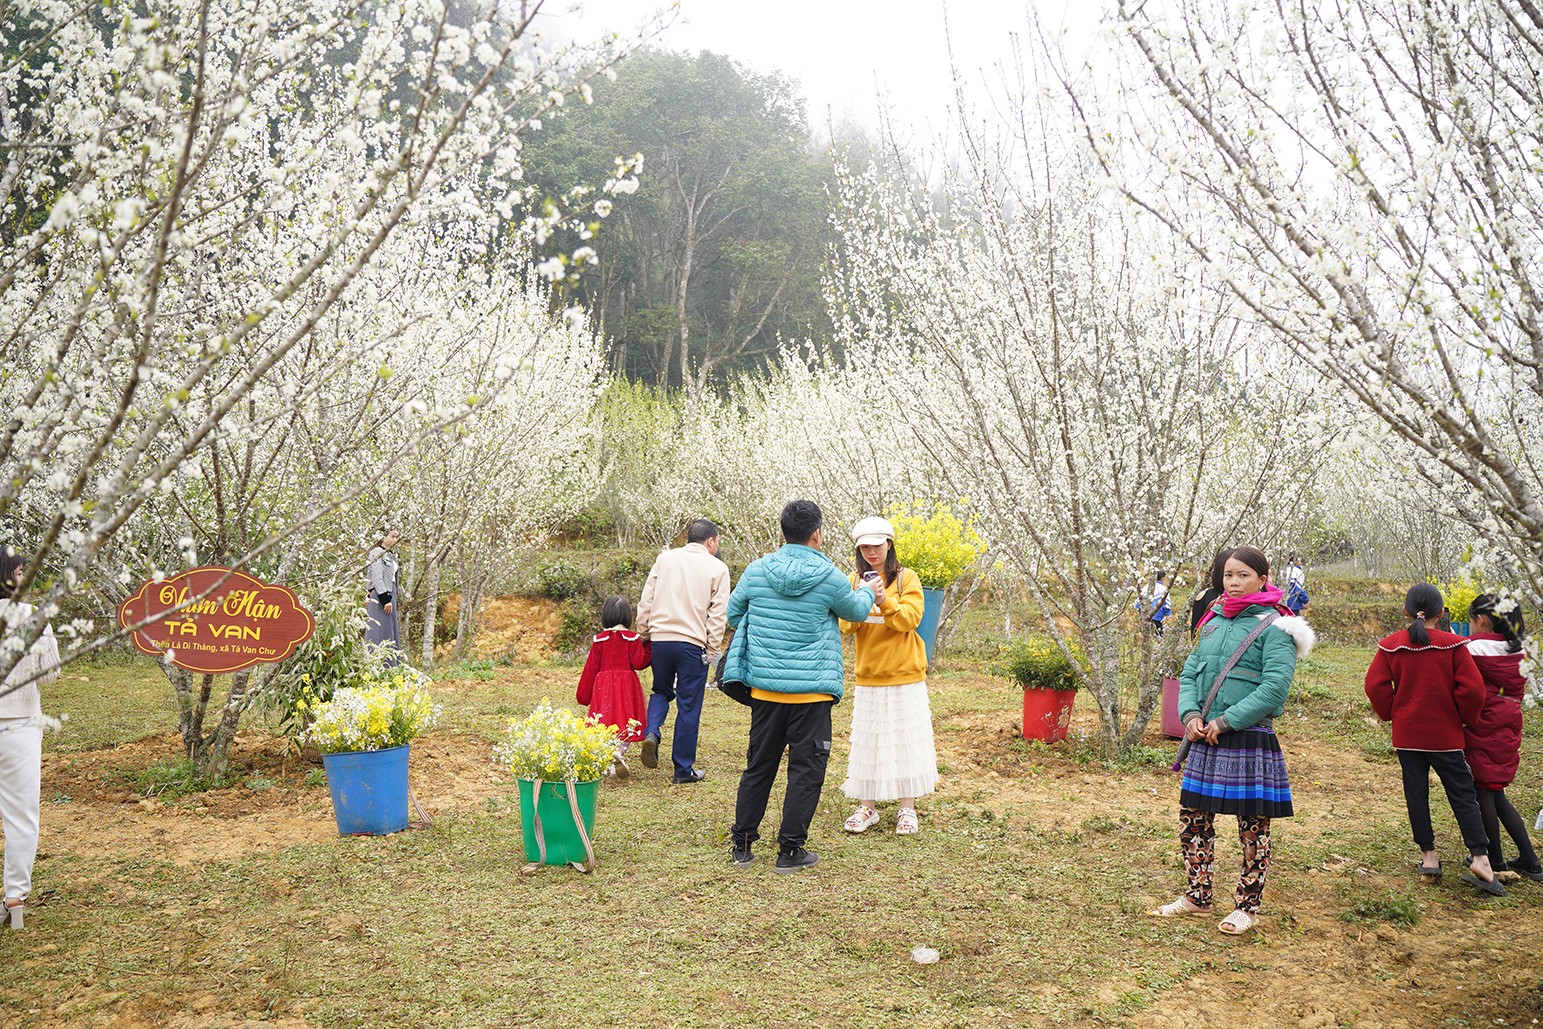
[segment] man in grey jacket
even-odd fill
[[[644,767],[656,768],[658,749],[671,701],[675,701],[677,713],[672,746],[673,783],[686,784],[703,781],[706,774],[695,766],[702,703],[710,664],[716,661],[724,632],[730,587],[728,567],[718,558],[720,530],[711,520],[699,519],[688,525],[686,546],[662,552],[649,572],[638,607],[636,626],[651,641],[653,681],[641,757]]]

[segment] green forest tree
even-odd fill
[[[623,63],[615,83],[597,83],[591,106],[574,106],[531,141],[525,153],[527,176],[554,198],[575,173],[603,175],[619,154],[644,154],[641,186],[634,195],[617,199],[615,215],[592,244],[600,261],[577,281],[574,298],[588,307],[610,346],[612,368],[633,378],[700,389],[737,371],[753,368],[776,349],[778,336],[826,336],[819,275],[828,236],[825,184],[829,164],[815,157],[797,84],[780,75],[755,75],[722,56],[648,50]],[[554,237],[552,246],[572,250],[576,241]]]

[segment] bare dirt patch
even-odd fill
[[[1202,973],[1163,994],[1153,1007],[1130,1014],[1129,1025],[1167,1028],[1209,1024],[1373,1029],[1451,1025],[1450,1013],[1484,1011],[1487,1025],[1534,1025],[1543,1015],[1539,954],[1543,952],[1543,922],[1534,911],[1491,909],[1472,889],[1455,882],[1462,869],[1440,788],[1432,790],[1433,815],[1448,841],[1446,881],[1433,887],[1415,881],[1411,863],[1369,868],[1328,848],[1327,859],[1313,861],[1306,852],[1323,853],[1325,840],[1370,822],[1397,826],[1403,798],[1396,767],[1369,760],[1354,746],[1303,738],[1281,737],[1291,774],[1297,814],[1274,827],[1274,860],[1262,920],[1254,935],[1230,949],[1227,968]],[[1155,815],[1177,824],[1178,776],[1162,768],[1110,770],[1099,762],[1077,763],[1024,749],[1017,723],[993,712],[965,712],[939,721],[938,755],[954,772],[943,791],[968,795],[962,784],[977,785],[981,807],[1029,809],[1034,826],[1069,834],[1100,820],[1150,824]],[[1228,944],[1214,925],[1231,909],[1230,884],[1235,881],[1238,850],[1229,817],[1218,818],[1217,913],[1172,925],[1174,945],[1206,952]],[[1415,927],[1343,921],[1344,895],[1407,895],[1413,892],[1424,912]],[[1144,907],[1171,899],[1184,888],[1177,862],[1172,883],[1154,883],[1152,895],[1135,899]],[[1096,731],[1090,712],[1074,710],[1071,733]],[[1171,742],[1154,731],[1146,741],[1153,746]],[[1520,892],[1539,888],[1525,881],[1512,887]]]
[[[556,653],[556,640],[562,625],[562,616],[558,603],[547,599],[512,596],[485,597],[478,610],[478,628],[472,651],[472,657],[523,662],[538,662],[550,659]],[[447,595],[443,619],[454,624],[459,612],[460,593]],[[437,657],[447,657],[453,649],[453,643],[438,647]]]
[[[180,736],[164,734],[106,750],[73,754],[46,754],[43,760],[44,816],[39,844],[43,854],[85,854],[153,857],[187,865],[240,858],[249,853],[314,842],[336,835],[328,790],[318,774],[319,764],[308,761],[278,738],[242,732],[233,750],[231,785],[176,797],[145,795],[133,778],[146,768],[182,757]],[[475,805],[504,791],[484,740],[431,734],[414,741],[409,759],[414,797],[427,815]]]

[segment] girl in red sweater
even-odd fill
[[[632,630],[633,616],[631,605],[625,597],[613,595],[603,603],[601,618],[604,630],[594,636],[576,694],[577,703],[587,705],[591,717],[618,729],[619,748],[616,760],[609,771],[619,777],[626,777],[628,770],[623,756],[629,744],[641,738],[646,713],[638,670],[650,666],[652,645]]]
[[[1474,777],[1464,756],[1464,727],[1476,723],[1484,706],[1485,684],[1463,637],[1435,629],[1445,603],[1435,586],[1421,582],[1407,592],[1403,613],[1412,620],[1409,628],[1382,639],[1365,679],[1365,690],[1379,718],[1392,723],[1392,741],[1402,768],[1403,786],[1413,838],[1421,853],[1420,874],[1433,879],[1440,876],[1429,807],[1429,770],[1436,770],[1471,856],[1463,881],[1493,895],[1505,895],[1504,887],[1495,879],[1489,856],[1489,844],[1476,795]]]
[[[1476,782],[1479,805],[1490,844],[1489,855],[1496,871],[1508,869],[1535,881],[1543,881],[1543,872],[1522,817],[1505,795],[1505,789],[1513,780],[1518,769],[1523,725],[1521,702],[1527,684],[1521,669],[1523,621],[1520,606],[1491,594],[1480,594],[1470,604],[1471,637],[1467,646],[1484,680],[1487,692],[1484,706],[1476,723],[1465,728],[1465,755]],[[1508,864],[1502,859],[1500,831],[1502,824],[1516,845],[1519,857]]]

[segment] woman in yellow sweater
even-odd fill
[[[878,824],[877,802],[899,800],[895,832],[899,835],[914,835],[919,828],[914,799],[932,792],[937,782],[937,763],[925,677],[927,665],[924,642],[915,631],[923,616],[924,600],[917,574],[900,566],[893,544],[893,526],[884,518],[870,517],[859,520],[852,529],[858,572],[851,579],[868,578],[878,598],[866,621],[841,623],[841,632],[856,634],[856,666],[848,776],[841,790],[861,804],[845,823],[846,830],[859,834]]]

